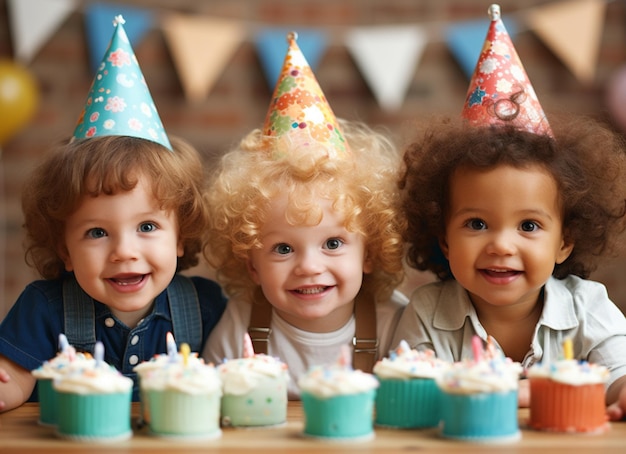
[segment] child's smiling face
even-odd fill
[[[175,214],[161,209],[153,195],[149,179],[140,177],[134,189],[109,195],[101,194],[95,197],[87,195],[81,199],[78,209],[68,217],[65,230],[65,243],[67,252],[64,259],[66,270],[74,272],[79,285],[93,298],[109,306],[114,314],[123,321],[132,323],[134,313],[141,318],[150,307],[154,298],[166,288],[176,271],[177,259],[184,251],[179,239],[178,224]]]
[[[266,297],[280,316],[293,325],[308,331],[326,332],[335,330],[344,325],[352,314],[354,298],[361,288],[364,273],[372,271],[366,256],[365,240],[361,234],[348,231],[343,224],[343,217],[333,210],[331,200],[318,199],[324,217],[318,225],[293,225],[287,222],[285,215],[287,196],[273,200],[269,216],[259,234],[263,248],[251,250],[249,261],[249,268],[252,278],[262,289]]]
[[[567,259],[573,247],[564,242],[562,217],[557,186],[553,177],[539,166],[531,166],[523,169],[502,165],[488,170],[458,169],[451,177],[449,192],[449,203],[445,235],[441,242],[441,246],[449,261],[453,276],[469,293],[474,304],[504,306],[522,303],[532,305],[536,303],[541,289],[552,273],[555,265]]]

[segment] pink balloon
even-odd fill
[[[609,81],[606,92],[606,104],[613,119],[617,126],[624,132],[626,132],[626,65],[624,65],[613,74]]]

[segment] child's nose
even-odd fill
[[[516,250],[515,241],[515,236],[512,232],[506,231],[497,231],[492,234],[489,242],[487,246],[487,252],[491,254],[504,255],[510,255],[514,254]]]
[[[136,258],[136,251],[135,244],[133,240],[132,235],[121,234],[113,237],[111,241],[112,245],[110,254],[111,260],[115,262],[129,260]]]
[[[295,270],[296,274],[301,275],[305,275],[318,274],[322,272],[324,268],[320,255],[312,251],[307,251],[300,254],[298,260]]]

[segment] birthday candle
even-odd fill
[[[183,343],[180,348],[180,352],[183,358],[183,365],[186,366],[188,365],[190,352],[190,348],[189,344],[185,343]]]
[[[246,332],[244,335],[243,350],[243,357],[246,358],[250,358],[254,357],[255,354],[253,346],[249,333]]]
[[[94,352],[94,358],[96,362],[96,367],[99,367],[104,361],[104,347],[102,342],[98,341],[95,345]]]
[[[58,338],[59,344],[59,348],[61,352],[65,353],[67,350],[69,346],[69,344],[66,336],[62,333],[60,334],[59,335],[59,340]]]
[[[572,340],[571,338],[567,338],[563,340],[563,355],[565,360],[569,360],[573,359],[573,345]]]
[[[472,339],[472,347],[474,358],[475,361],[478,362],[482,360],[483,356],[483,346],[482,341],[479,336],[475,335],[474,335]]]
[[[170,362],[175,362],[177,357],[177,346],[173,336],[171,332],[167,332],[166,337],[167,354],[169,358]]]
[[[338,363],[339,365],[347,368],[351,367],[351,348],[347,345],[342,345],[340,351],[340,355],[338,359]]]

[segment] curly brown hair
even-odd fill
[[[399,193],[396,184],[401,158],[399,152],[385,136],[359,123],[342,122],[341,125],[350,148],[351,157],[347,159],[334,159],[318,147],[308,146],[298,150],[277,151],[260,130],[254,130],[244,138],[238,148],[224,155],[211,179],[207,194],[210,216],[210,227],[207,231],[204,253],[207,260],[217,271],[218,280],[229,296],[240,296],[254,302],[258,286],[249,276],[247,262],[250,250],[261,247],[259,233],[267,218],[271,202],[279,195],[286,194],[288,198],[287,220],[294,225],[317,225],[321,220],[322,210],[318,202],[319,197],[332,200],[334,209],[343,214],[346,229],[363,234],[368,259],[373,263],[374,272],[365,275],[361,291],[368,291],[380,300],[387,298],[403,278],[402,260],[404,252],[401,232],[404,227],[399,208]]]
[[[566,115],[550,119],[554,137],[535,134],[507,125],[477,127],[458,121],[437,119],[418,139],[407,147],[404,156],[405,168],[399,180],[403,207],[408,224],[404,239],[408,245],[407,260],[409,265],[419,270],[432,272],[441,280],[453,279],[449,264],[438,244],[445,232],[451,174],[458,168],[489,169],[502,165],[524,168],[535,165],[545,168],[557,183],[563,215],[564,242],[575,245],[572,252],[564,263],[555,265],[553,276],[559,279],[571,274],[586,278],[596,268],[601,257],[615,252],[619,235],[626,227],[626,156],[623,138],[597,121],[586,117]]]
[[[65,219],[76,210],[83,196],[96,196],[100,194],[113,194],[133,189],[141,175],[146,176],[151,183],[154,195],[163,210],[171,210],[176,214],[179,227],[179,238],[184,246],[184,255],[178,259],[177,269],[182,270],[197,264],[207,219],[207,211],[203,197],[205,178],[203,163],[197,151],[189,144],[179,138],[171,137],[173,152],[151,141],[127,136],[106,136],[60,144],[47,153],[43,161],[34,171],[24,187],[22,194],[22,207],[25,219],[24,227],[26,231],[26,262],[38,270],[43,279],[59,278],[65,269],[63,260]]]

